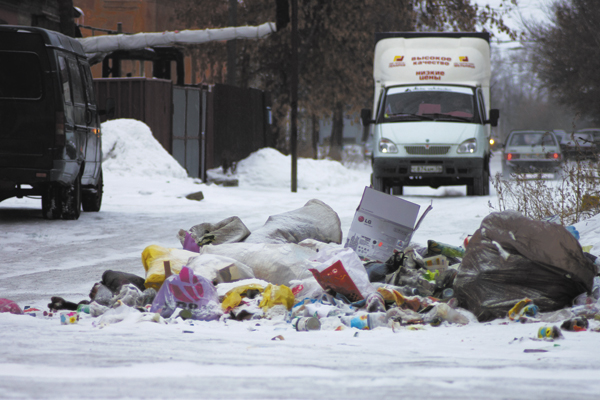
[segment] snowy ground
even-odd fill
[[[293,398],[297,399],[428,398],[490,398],[494,399],[596,397],[600,391],[600,332],[564,332],[565,339],[553,342],[532,340],[541,324],[522,324],[500,320],[484,324],[428,326],[418,330],[402,329],[396,332],[391,329],[297,332],[288,324],[245,322],[195,322],[191,324],[160,325],[149,322],[122,322],[98,329],[90,316],[73,325],[61,325],[58,319],[45,319],[0,313],[0,398],[138,399],[187,398],[266,399]],[[252,230],[263,225],[268,216],[296,209],[315,197],[325,202],[339,214],[345,236],[365,186],[369,184],[370,168],[350,170],[330,161],[299,160],[298,193],[290,193],[290,159],[272,151],[262,151],[238,165],[239,187],[208,186],[182,176],[181,171],[135,122],[122,120],[103,125],[105,153],[114,148],[113,157],[105,162],[105,196],[100,213],[83,213],[78,221],[43,221],[38,199],[10,199],[0,203],[0,298],[9,298],[20,304],[45,309],[53,295],[77,302],[86,298],[92,286],[108,268],[144,276],[140,255],[149,244],[180,248],[177,232],[203,222],[216,222],[236,214]],[[485,197],[466,197],[464,188],[406,188],[404,198],[425,207],[433,201],[433,208],[412,240],[425,245],[428,239],[458,245],[478,228],[482,218],[490,212],[488,202],[495,206],[495,194]],[[594,218],[577,225],[583,245],[593,245],[592,254],[600,255],[600,219]],[[185,199],[186,194],[202,190],[205,199],[199,202]],[[500,168],[497,156],[492,159],[492,170]],[[141,158],[138,151],[125,137],[145,151]]]

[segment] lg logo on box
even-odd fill
[[[371,225],[372,221],[369,219],[365,219],[364,216],[359,216],[358,219],[358,221],[362,223],[363,221],[366,224]]]

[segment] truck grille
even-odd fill
[[[444,155],[448,153],[450,146],[430,146],[427,148],[424,146],[405,146],[406,152],[411,155]]]

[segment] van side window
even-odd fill
[[[72,89],[73,99],[75,104],[81,104],[81,105],[85,104],[84,87],[81,74],[76,61],[69,59],[68,62],[71,78]]]
[[[95,108],[95,102],[93,84],[91,73],[89,69],[86,64],[80,64],[80,68],[82,76],[84,79],[84,86],[87,102],[90,107]]]
[[[59,64],[60,76],[63,92],[65,102],[71,104],[72,102],[71,97],[71,93],[69,77],[67,68],[67,64],[65,58],[59,55],[58,60]]]
[[[42,98],[42,69],[39,57],[36,53],[28,52],[0,51],[0,81],[0,98],[4,98],[36,100]]]

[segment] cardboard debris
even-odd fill
[[[430,204],[417,222],[420,206],[403,199],[366,187],[352,222],[345,246],[351,248],[363,259],[384,262],[396,251],[403,251],[409,244],[413,234],[417,230],[427,213],[433,208]]]

